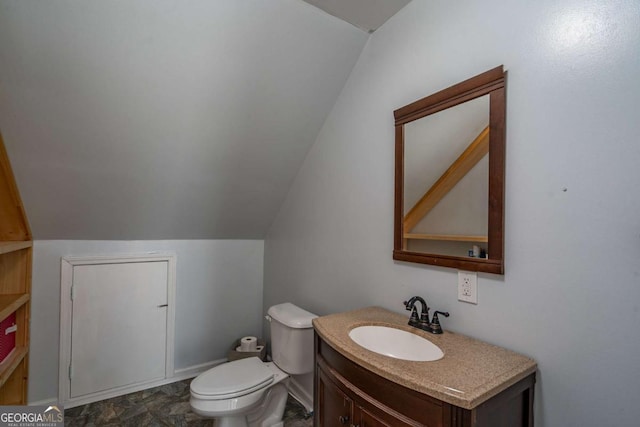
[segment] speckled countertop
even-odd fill
[[[320,337],[341,354],[360,365],[389,380],[443,401],[467,409],[472,409],[537,370],[536,362],[525,356],[469,337],[446,331],[441,336],[425,332],[407,325],[408,316],[404,316],[379,307],[370,307],[363,309],[320,317],[313,320],[313,325]],[[423,362],[407,361],[393,358],[378,354],[361,347],[350,339],[348,334],[351,329],[365,325],[376,325],[389,326],[413,332],[426,338],[441,348],[445,356],[438,361]]]

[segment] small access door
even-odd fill
[[[67,331],[69,336],[67,394],[66,398],[72,401],[76,399],[84,400],[88,397],[115,390],[126,390],[129,386],[163,380],[167,377],[169,327],[170,323],[168,312],[171,303],[169,286],[170,266],[167,260],[83,264],[71,266],[71,285],[69,295],[71,314]]]

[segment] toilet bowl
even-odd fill
[[[311,322],[316,316],[289,303],[275,305],[269,309],[267,318],[271,323],[271,330],[273,362],[263,362],[257,357],[245,358],[217,366],[201,374],[191,382],[191,395],[190,404],[195,413],[208,418],[215,418],[215,427],[282,427],[282,419],[291,382],[290,375],[309,374],[313,371],[313,331]],[[313,395],[312,390],[304,390],[309,395]]]
[[[263,427],[277,425],[278,420],[270,424],[266,423],[255,413],[257,409],[267,409],[265,405],[267,399],[276,412],[281,405],[283,412],[287,397],[286,386],[279,384],[288,379],[288,375],[271,362],[263,363],[258,357],[252,357],[221,365],[209,370],[192,381],[190,403],[194,412],[204,417],[211,418],[218,418],[216,427],[244,427],[250,425]],[[253,423],[249,424],[246,418],[253,414]]]

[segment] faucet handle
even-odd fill
[[[430,325],[431,329],[431,332],[435,334],[442,334],[443,332],[442,328],[440,324],[438,314],[441,314],[446,317],[450,317],[448,312],[435,311]]]

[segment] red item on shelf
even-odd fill
[[[0,324],[0,363],[4,362],[4,361],[11,353],[15,349],[16,341],[16,331],[15,327],[16,323],[16,313],[14,312],[4,319]]]

